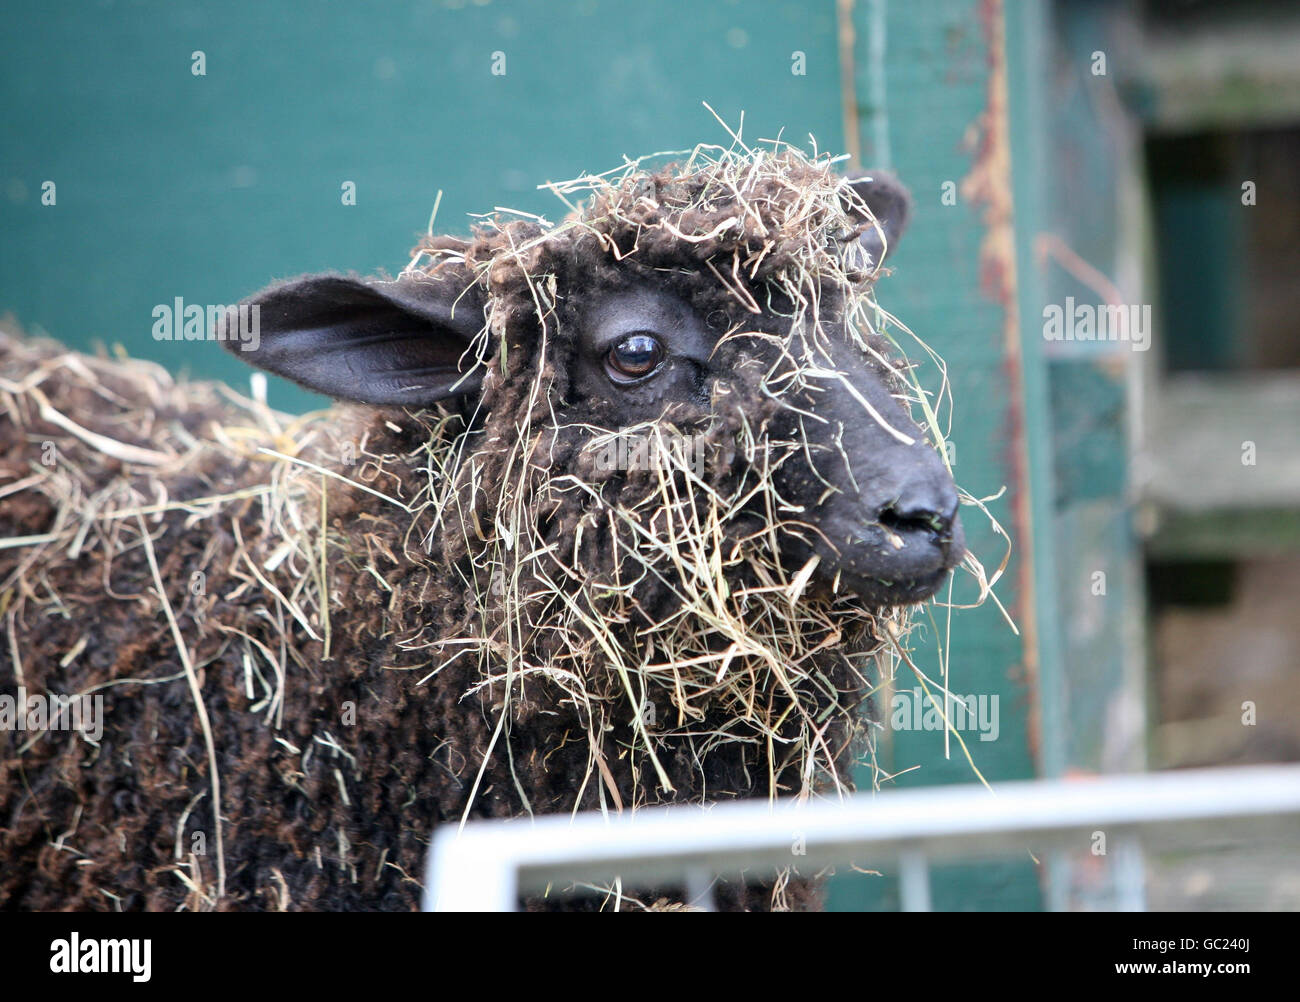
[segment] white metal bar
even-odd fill
[[[700,867],[693,867],[685,873],[686,901],[692,906],[708,912],[716,911],[713,886],[715,878],[708,870]]]
[[[1145,869],[1140,839],[1132,831],[1120,831],[1112,840],[1111,870],[1114,885],[1117,910],[1137,912],[1146,910],[1145,880]]]
[[[1068,853],[1060,847],[1054,847],[1046,851],[1045,856],[1048,877],[1043,888],[1045,901],[1045,906],[1048,911],[1058,912],[1066,910],[1071,898],[1070,889],[1070,881],[1072,874]]]
[[[915,850],[908,850],[900,853],[900,903],[902,911],[911,912],[928,912],[932,909],[929,873],[929,864],[925,855]]]
[[[574,881],[607,882],[620,875],[626,886],[680,880],[695,867],[722,876],[794,865],[807,872],[863,854],[897,857],[909,851],[931,858],[1011,851],[1073,835],[1082,841],[1097,827],[1122,827],[1140,834],[1146,827],[1201,820],[1300,814],[1300,766],[1252,767],[1000,784],[994,793],[973,785],[860,794],[841,802],[742,801],[701,808],[687,805],[647,809],[621,816],[597,814],[469,823],[460,834],[451,824],[436,830],[426,873],[425,908],[443,910],[493,910],[514,908],[516,895]]]

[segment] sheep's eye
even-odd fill
[[[635,333],[625,337],[611,347],[606,356],[606,367],[611,378],[618,382],[626,382],[640,379],[655,371],[662,362],[665,354],[664,348],[657,338],[647,333]]]

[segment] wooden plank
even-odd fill
[[[1267,374],[1205,377],[1185,375],[1165,381],[1153,406],[1142,459],[1147,470],[1141,496],[1165,514],[1206,512],[1217,509],[1243,510],[1300,506],[1300,455],[1294,447],[1300,423],[1300,377],[1285,373]]]
[[[1008,491],[989,508],[1015,539],[1015,552],[997,592],[1023,630],[1016,637],[992,602],[951,617],[950,690],[998,701],[997,739],[984,741],[971,729],[963,733],[978,768],[993,784],[1038,773],[1035,724],[1039,651],[1034,631],[1040,611],[1036,602],[1030,449],[1026,432],[1041,416],[1027,407],[1014,223],[1004,25],[1000,3],[946,0],[911,5],[859,0],[853,12],[860,141],[864,166],[886,158],[913,190],[916,217],[894,260],[895,273],[880,289],[881,302],[946,359],[955,405],[952,435],[957,481],[978,497]],[[936,909],[1034,908],[1042,904],[1035,870],[1028,857],[992,865],[944,867],[931,874]],[[887,785],[904,787],[978,780],[955,739],[946,758],[943,731],[892,728],[888,704],[876,708],[885,725],[880,756],[883,769],[900,774]],[[831,904],[839,909],[897,906],[897,882],[853,873],[832,881]],[[963,510],[970,548],[992,572],[1002,560],[1005,545],[978,511]],[[948,637],[941,617],[914,638],[918,665],[939,677],[936,642]],[[904,667],[894,685],[905,701],[917,682]],[[958,581],[953,600],[969,601],[976,592],[968,579]],[[865,788],[876,778],[864,769],[858,781]],[[872,59],[884,59],[883,78]]]
[[[1147,26],[1140,78],[1134,84],[1134,102],[1153,129],[1160,131],[1191,131],[1226,127],[1236,129],[1293,123],[1300,114],[1300,62],[1296,55],[1300,42],[1300,12],[1280,4],[1255,7],[1229,4],[1198,19],[1188,18]]]

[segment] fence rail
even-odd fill
[[[524,820],[471,822],[460,831],[453,825],[442,826],[435,834],[425,871],[425,910],[513,910],[520,896],[579,882],[600,885],[620,879],[625,888],[671,883],[694,888],[707,887],[710,876],[761,875],[792,865],[809,874],[824,866],[869,858],[876,867],[890,858],[900,863],[902,905],[905,910],[929,910],[929,870],[931,860],[1087,847],[1093,831],[1105,831],[1118,894],[1115,908],[1142,908],[1142,839],[1174,831],[1186,838],[1197,824],[1300,816],[1300,764],[998,784],[995,792],[969,785],[856,795],[841,802],[748,801],[713,805],[651,808],[620,816],[591,813]]]

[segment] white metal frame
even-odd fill
[[[856,859],[899,860],[904,910],[929,910],[929,860],[1088,846],[1092,831],[1106,831],[1118,889],[1117,908],[1142,908],[1141,835],[1193,823],[1300,815],[1300,765],[1252,767],[999,784],[994,792],[972,785],[855,795],[844,802],[741,801],[707,807],[673,806],[614,816],[596,812],[506,821],[485,821],[441,826],[435,834],[425,873],[425,910],[513,910],[519,895],[566,887],[576,881],[607,884],[620,877],[626,889],[670,881],[698,888],[710,875],[763,874],[794,864],[803,873]]]

